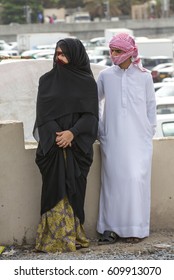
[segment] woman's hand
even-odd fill
[[[67,130],[60,132],[56,132],[56,144],[60,147],[65,148],[69,146],[71,147],[71,143],[74,137],[73,133],[71,131]]]

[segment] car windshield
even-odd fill
[[[158,97],[173,96],[174,96],[174,83],[173,86],[169,86],[167,85],[163,86],[159,89],[156,91],[157,98]]]
[[[170,136],[174,136],[174,122],[166,122],[162,124],[162,128],[163,136],[167,137]]]

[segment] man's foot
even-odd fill
[[[141,242],[143,239],[144,238],[130,237],[128,238],[126,238],[124,239],[126,243],[130,243],[133,244]]]
[[[98,245],[102,245],[111,244],[115,243],[118,239],[119,238],[117,234],[115,232],[109,231],[104,231],[103,235],[101,235],[100,239],[98,241]]]

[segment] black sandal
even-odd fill
[[[135,237],[128,237],[130,238],[125,238],[125,242],[127,243],[134,244],[141,242],[143,239]]]
[[[76,244],[76,250],[79,250],[83,248],[81,244]]]
[[[109,231],[104,231],[103,235],[101,237],[98,241],[98,245],[101,245],[112,244],[116,242],[118,238],[118,236],[115,232]]]

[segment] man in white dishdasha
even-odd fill
[[[101,71],[98,78],[99,112],[99,138],[101,150],[101,187],[99,211],[97,226],[97,230],[101,235],[99,240],[99,244],[108,244],[115,243],[119,238],[123,238],[127,242],[135,243],[149,236],[150,222],[151,169],[153,144],[152,139],[155,132],[156,122],[156,108],[155,95],[152,77],[150,72],[142,66],[140,58],[138,56],[138,50],[133,37],[125,33],[121,33],[114,36],[111,40],[109,44],[111,58],[113,62],[112,66]]]

